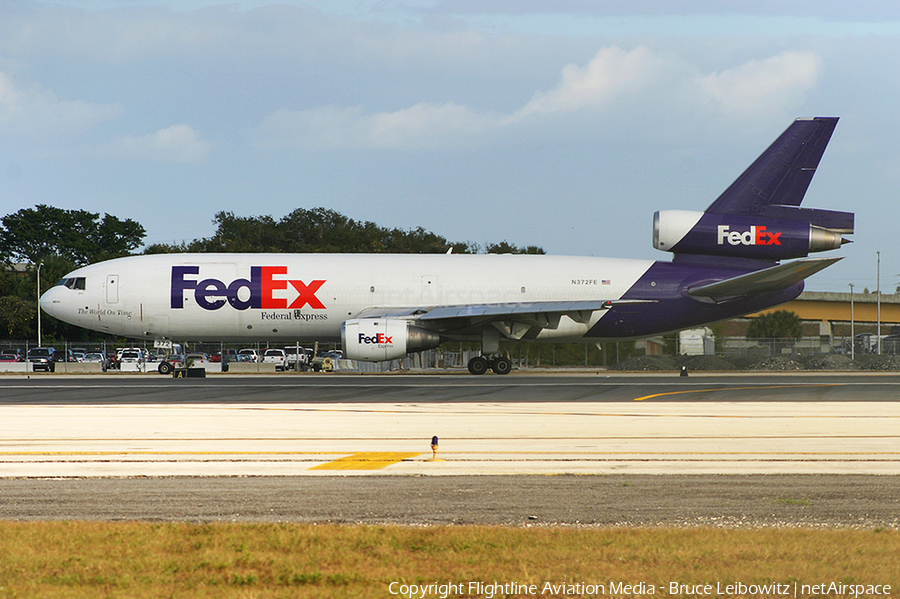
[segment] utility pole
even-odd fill
[[[876,291],[877,307],[877,355],[881,356],[882,352],[881,323],[881,303],[880,280],[880,250],[877,253],[877,287]]]
[[[855,331],[854,308],[854,286],[851,282],[849,285],[850,289],[850,296],[851,318],[851,359],[855,361]]]
[[[38,347],[42,347],[41,322],[41,309],[39,301],[41,296],[40,273],[41,271],[42,263],[39,263],[37,270],[37,297],[38,301],[37,306],[37,341]]]

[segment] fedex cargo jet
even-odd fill
[[[788,302],[801,294],[804,279],[841,258],[806,258],[810,253],[839,249],[855,226],[853,213],[799,207],[836,125],[838,118],[797,119],[705,212],[658,211],[653,218],[653,247],[675,254],[672,262],[536,255],[247,254],[174,254],[124,257],[73,270],[39,299],[42,310],[63,321],[100,332],[146,339],[289,342],[300,341],[340,341],[346,358],[380,362],[438,346],[444,340],[480,341],[483,353],[467,364],[473,374],[510,372],[512,362],[498,352],[501,340],[593,343],[654,335],[736,317]]]

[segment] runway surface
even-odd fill
[[[618,376],[348,376],[326,375],[182,379],[147,375],[75,378],[52,376],[0,379],[0,476],[172,476],[330,475],[603,474],[622,472],[645,474],[900,474],[900,377],[892,376]],[[430,448],[433,436],[440,438],[436,453]]]
[[[331,375],[181,379],[146,375],[84,378],[38,377],[0,380],[0,476],[205,476],[373,474],[580,474],[821,473],[900,474],[899,376],[719,376],[709,377],[633,376],[343,376]],[[430,446],[433,435],[439,437],[437,462]]]
[[[390,515],[399,498],[414,493],[435,505],[432,517],[422,514],[414,521],[491,521],[513,512],[512,522],[527,516],[510,506],[531,506],[537,520],[553,522],[675,522],[689,516],[697,485],[721,500],[688,520],[780,521],[782,511],[803,512],[814,522],[895,526],[900,476],[900,375],[738,375],[734,376],[620,375],[592,374],[483,376],[452,375],[283,375],[252,377],[223,375],[201,379],[175,379],[153,375],[0,377],[0,517],[229,518],[222,504],[191,514],[191,497],[233,497],[236,513],[252,519],[291,514],[316,514],[321,521],[406,521]],[[123,503],[136,509],[100,508],[95,498],[136,494]],[[157,487],[170,499],[181,498],[188,506],[169,508],[139,498],[158,497]],[[636,498],[626,490],[638,479],[643,492],[645,511],[629,511]],[[270,505],[266,497],[318,497],[319,502]],[[753,499],[726,498],[738,479]],[[39,497],[65,497],[82,492],[86,502],[42,501]],[[650,506],[680,501],[682,507],[654,515]],[[464,509],[458,504],[459,487],[473,502]],[[334,494],[357,499],[353,502],[323,501]],[[497,493],[512,498],[490,509]],[[600,514],[597,507],[611,504],[617,509]],[[440,437],[436,454],[431,449],[432,436]],[[401,513],[418,514],[407,506]],[[784,517],[796,522],[797,512]],[[809,489],[798,495],[789,489]]]

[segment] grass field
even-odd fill
[[[702,596],[707,583],[713,596],[778,596],[777,584],[788,585],[790,596],[859,596],[857,586],[891,585],[890,596],[900,594],[900,532],[894,530],[724,529],[625,528],[619,529],[358,526],[297,524],[78,522],[0,522],[0,597],[175,597],[342,597],[491,597],[628,596],[654,589],[653,596]],[[828,584],[844,593],[818,592],[811,585]]]

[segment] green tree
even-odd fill
[[[17,296],[2,296],[0,299],[0,331],[9,338],[20,337],[26,337],[21,332],[23,325],[30,322],[36,316],[36,301],[30,303],[24,299]]]
[[[495,254],[544,254],[543,248],[532,246],[521,247],[511,244],[504,240],[505,241],[495,244],[488,243],[486,247],[486,253]]]
[[[10,338],[18,336],[15,334],[23,325],[31,320],[35,314],[35,302],[28,302],[21,298],[14,295],[6,295],[0,298],[0,330]]]
[[[273,216],[240,217],[231,212],[219,212],[215,216],[216,233],[211,237],[177,245],[155,244],[146,248],[145,253],[203,252],[336,253],[446,253],[451,247],[454,253],[476,253],[480,250],[475,244],[450,241],[421,227],[407,230],[383,227],[369,221],[357,221],[332,210],[320,207],[311,209],[298,208],[277,221]],[[505,241],[499,244],[488,244],[485,251],[492,253],[544,253],[541,248],[534,246],[520,248]]]
[[[800,318],[796,313],[785,310],[780,310],[764,314],[752,319],[747,331],[747,338],[764,338],[795,339],[802,337],[802,323]]]
[[[28,265],[23,269],[0,269],[0,298],[16,297],[18,302],[6,299],[5,308],[0,308],[7,316],[0,315],[0,336],[8,335],[12,339],[32,339],[36,336],[37,324],[38,268],[34,265]],[[42,264],[40,274],[40,291],[45,292],[66,274],[75,268],[75,263],[56,256],[49,256]],[[44,313],[42,323],[43,336],[48,339],[56,338],[61,339],[78,340],[90,335],[85,329],[64,323]],[[22,306],[28,306],[25,315],[20,310]]]
[[[67,210],[45,205],[38,205],[33,208],[23,209],[0,218],[0,260],[8,264],[19,262],[39,263],[50,257],[58,257],[79,265],[86,264],[124,255],[139,247],[145,235],[145,227],[129,219],[122,220],[108,214],[103,216],[83,210]]]

